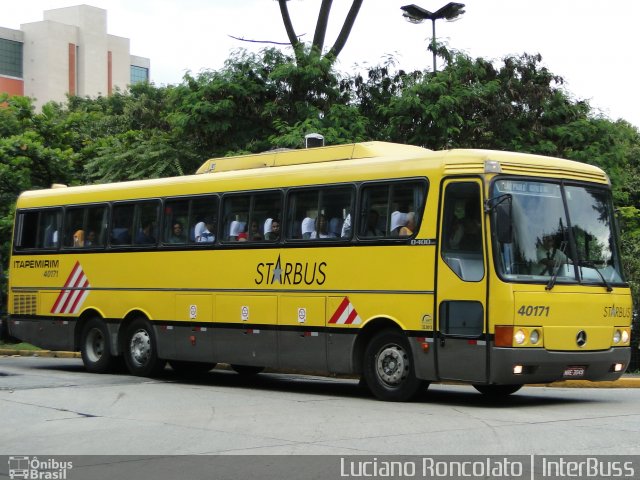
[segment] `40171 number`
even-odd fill
[[[522,316],[531,317],[531,316],[538,317],[549,317],[550,308],[549,306],[535,305],[522,305],[518,310],[518,315]]]

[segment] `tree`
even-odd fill
[[[291,105],[281,100],[287,85],[280,85],[270,79],[272,72],[288,61],[286,56],[275,49],[266,49],[261,56],[239,50],[226,62],[224,68],[218,71],[204,71],[196,76],[186,74],[182,83],[173,89],[169,98],[171,109],[168,119],[173,129],[186,140],[189,148],[200,159],[237,153],[269,150],[268,137],[275,132],[270,120],[273,116],[285,114]],[[194,163],[187,171],[193,171],[199,166]]]
[[[383,86],[386,94],[356,99],[368,112],[373,111],[377,117],[376,125],[385,126],[371,133],[386,140],[419,145],[434,149],[459,147],[490,148],[562,156],[562,149],[554,144],[559,129],[568,123],[588,118],[589,106],[583,102],[575,102],[561,89],[563,80],[540,65],[540,55],[526,55],[505,58],[500,66],[481,58],[473,59],[464,54],[455,52],[446,54],[447,66],[434,75],[425,75],[420,72],[394,74],[385,70],[373,86]],[[369,88],[362,92],[369,94],[376,91]],[[371,105],[376,99],[381,99],[383,103]]]
[[[294,50],[298,65],[305,63],[305,57],[310,55],[313,56],[321,57],[323,53],[330,13],[333,2],[333,0],[322,0],[321,6],[318,16],[314,37],[309,52],[305,54],[305,50],[302,43],[296,33],[289,13],[287,4],[288,0],[278,0],[283,21],[290,43]],[[336,60],[346,43],[363,2],[363,0],[352,0],[352,5],[345,19],[341,30],[334,44],[327,52],[324,56],[332,63]]]
[[[179,175],[185,173],[185,167],[191,169],[192,149],[173,127],[170,120],[171,108],[169,100],[173,87],[156,87],[147,83],[131,85],[128,93],[117,92],[109,97],[96,99],[99,108],[98,121],[94,123],[93,141],[86,143],[82,150],[85,158],[83,168],[83,177],[86,182],[108,182]],[[80,101],[76,100],[69,109],[75,113],[90,115],[93,109],[91,104],[87,99]]]
[[[435,148],[481,148],[538,153],[568,158],[604,167],[612,180],[614,200],[622,223],[623,265],[639,306],[640,267],[637,247],[640,243],[640,132],[625,121],[616,122],[594,115],[588,103],[574,98],[564,90],[562,78],[543,67],[540,56],[524,54],[493,62],[440,48],[436,52],[446,60],[446,67],[435,74],[397,69],[392,58],[360,75],[342,76],[335,71],[331,55],[312,54],[325,41],[321,33],[323,22],[319,22],[316,47],[302,46],[303,58],[270,47],[256,54],[237,50],[220,70],[185,75],[181,84],[159,88],[151,84],[135,84],[127,91],[95,99],[72,97],[64,104],[49,103],[37,114],[28,98],[0,96],[0,168],[0,250],[7,259],[16,197],[23,190],[47,187],[52,183],[82,184],[193,173],[206,158],[269,150],[274,147],[299,148],[306,133],[321,132],[329,145],[378,139]],[[331,2],[323,2],[322,18],[327,19]]]
[[[48,188],[54,183],[69,183],[73,178],[76,153],[66,146],[64,129],[59,126],[60,118],[51,109],[43,109],[42,113],[36,114],[30,99],[23,97],[9,97],[5,94],[0,96],[0,121],[0,237],[3,241],[0,245],[0,254],[5,262],[8,257],[14,214],[15,203],[19,194],[25,190]]]

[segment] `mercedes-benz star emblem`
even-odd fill
[[[587,340],[587,335],[585,331],[584,330],[580,330],[577,335],[576,338],[576,342],[578,346],[578,347],[582,347],[586,344]]]

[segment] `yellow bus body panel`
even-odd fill
[[[435,358],[438,347],[438,302],[463,302],[471,297],[482,306],[485,321],[482,340],[454,339],[484,355],[482,365],[503,369],[496,374],[488,371],[482,382],[518,383],[511,370],[526,349],[527,361],[540,363],[534,381],[549,381],[560,378],[568,358],[580,357],[580,364],[587,364],[587,354],[614,350],[612,340],[615,328],[631,325],[631,291],[620,285],[610,294],[603,287],[557,284],[548,292],[543,285],[507,283],[495,273],[489,217],[483,216],[485,251],[483,279],[464,283],[445,270],[439,247],[441,186],[449,179],[476,182],[486,192],[495,173],[485,171],[486,162],[499,162],[502,176],[565,179],[606,186],[610,183],[602,169],[582,163],[527,154],[478,150],[430,151],[422,148],[375,142],[297,151],[287,151],[207,160],[196,175],[181,177],[25,192],[18,198],[17,209],[280,189],[295,187],[406,179],[425,179],[428,185],[425,207],[418,233],[404,244],[359,241],[322,245],[293,241],[282,245],[218,244],[212,248],[158,248],[96,252],[16,252],[10,260],[9,313],[26,321],[35,316],[46,322],[80,319],[86,311],[108,320],[114,331],[123,320],[143,314],[168,336],[173,331],[176,337],[165,341],[169,352],[210,341],[202,332],[219,334],[228,342],[250,340],[249,353],[268,335],[255,335],[260,331],[273,333],[265,350],[276,348],[285,332],[290,362],[295,360],[298,337],[308,336],[313,342],[321,330],[320,345],[308,343],[325,357],[313,364],[314,353],[308,353],[309,364],[330,371],[359,373],[362,352],[356,342],[361,332],[394,325],[406,332],[419,378],[439,380]],[[541,327],[543,344],[538,348],[495,348],[492,344],[496,325]],[[52,313],[76,262],[80,263],[90,286],[78,313]],[[616,352],[602,356],[595,379],[610,378],[609,364],[625,356]],[[578,331],[585,331],[588,341],[581,347],[575,343]],[[193,359],[213,358],[215,335],[206,356]],[[562,351],[562,361],[550,354]],[[447,299],[435,294],[447,290]]]

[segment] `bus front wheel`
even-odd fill
[[[426,383],[416,378],[410,348],[406,337],[402,332],[394,330],[385,330],[376,334],[370,341],[365,349],[363,367],[363,371],[367,386],[378,399],[389,401],[405,401],[411,399]]]
[[[130,373],[137,376],[142,376],[149,377],[158,375],[164,368],[166,362],[158,357],[155,334],[151,324],[146,319],[138,318],[132,322],[126,330],[124,352],[125,362]]]
[[[523,385],[518,384],[514,385],[473,385],[476,390],[484,395],[492,397],[505,397],[512,394],[516,392],[521,389]]]
[[[82,329],[81,340],[81,354],[84,365],[87,371],[94,373],[105,373],[111,370],[114,365],[115,359],[111,352],[108,329],[104,321],[97,317],[93,317],[88,320]]]

